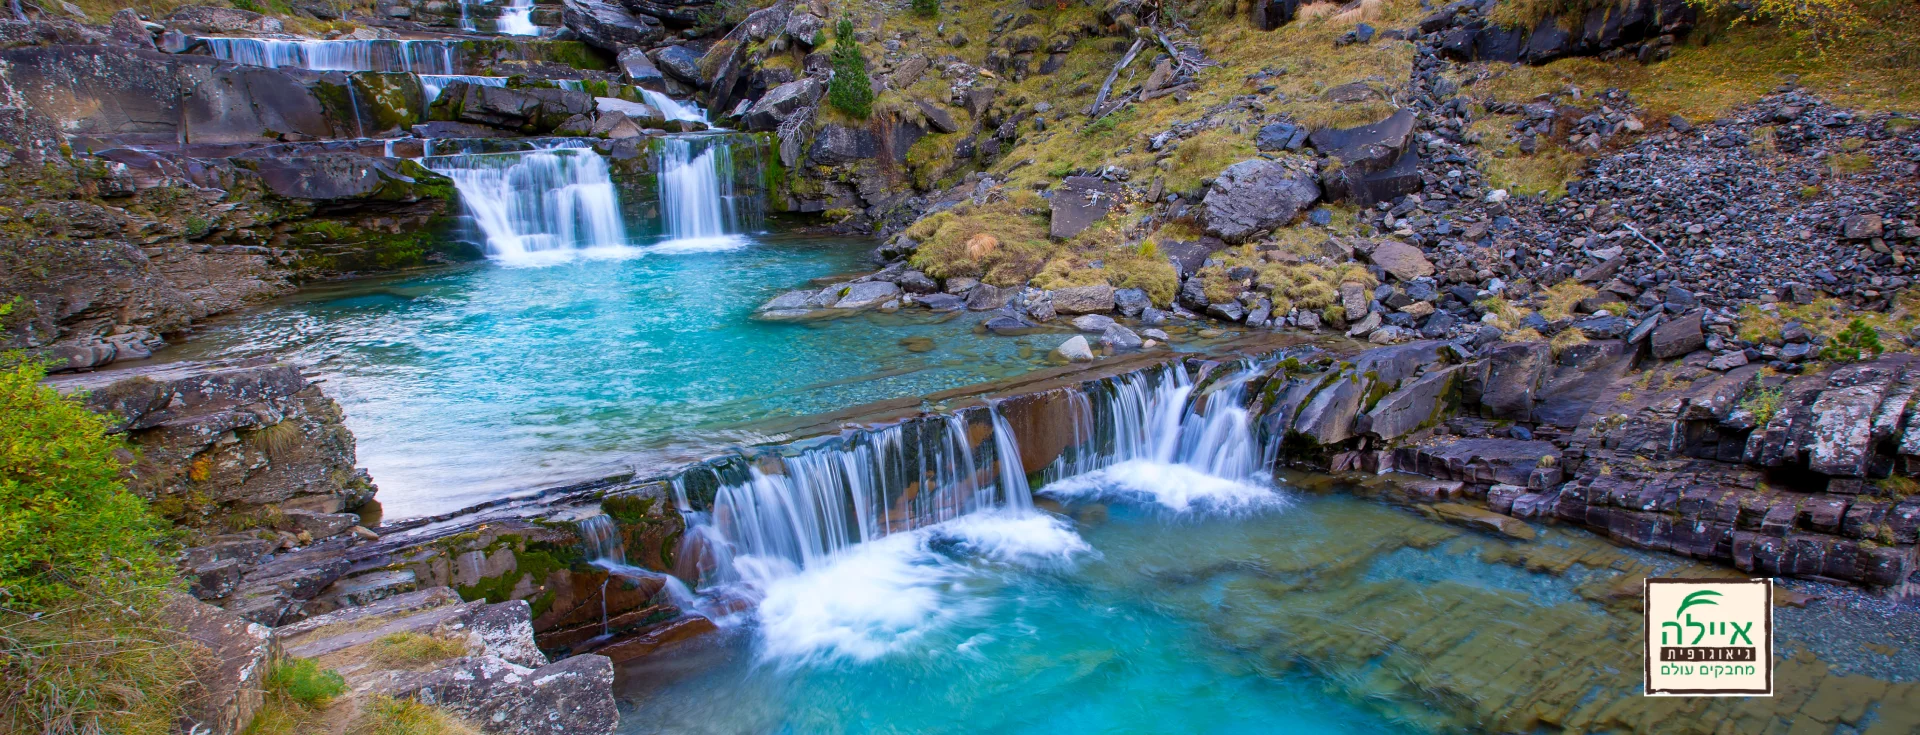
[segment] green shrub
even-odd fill
[[[323,708],[335,698],[345,693],[347,688],[343,677],[334,671],[320,669],[314,661],[307,659],[294,659],[274,664],[269,672],[266,682],[269,691],[288,698],[308,707]]]
[[[940,12],[940,4],[939,0],[911,0],[911,9],[914,14],[924,18],[937,18]]]
[[[858,119],[865,119],[871,116],[874,96],[864,56],[854,37],[852,20],[843,17],[837,24],[835,44],[830,54],[833,70],[833,75],[829,85],[828,100],[832,106]]]
[[[1855,318],[1845,330],[1835,336],[1820,352],[1820,359],[1833,362],[1856,362],[1861,360],[1879,356],[1884,350],[1877,333],[1864,319]]]
[[[0,590],[8,608],[32,610],[68,597],[77,580],[113,577],[141,586],[163,587],[174,578],[158,547],[169,530],[121,480],[123,442],[106,434],[109,420],[39,384],[45,369],[37,363],[18,363],[0,370]]]
[[[1740,407],[1753,414],[1756,425],[1764,427],[1778,412],[1783,403],[1784,391],[1779,388],[1765,388],[1757,391],[1741,402]]]

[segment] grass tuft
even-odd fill
[[[385,636],[372,643],[373,658],[385,665],[404,668],[439,662],[465,655],[467,648],[463,641],[436,637],[416,632],[408,631]]]

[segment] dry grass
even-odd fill
[[[1806,305],[1785,303],[1775,304],[1773,309],[1764,309],[1759,305],[1748,305],[1739,311],[1737,333],[1740,338],[1752,341],[1778,340],[1782,328],[1789,322],[1799,322],[1810,333],[1830,338],[1843,332],[1855,318],[1864,320],[1869,327],[1884,335],[1907,335],[1920,325],[1920,291],[1909,289],[1901,292],[1895,297],[1893,305],[1887,312],[1859,311],[1835,299],[1822,299]],[[1899,351],[1900,343],[1883,338],[1883,342],[1890,350]]]
[[[1786,82],[1796,82],[1837,104],[1870,112],[1920,108],[1920,5],[1897,0],[1879,0],[1861,5],[1872,21],[1848,42],[1847,50],[1815,54],[1794,34],[1766,25],[1746,24],[1724,29],[1701,29],[1665,62],[1644,66],[1630,60],[1604,61],[1592,58],[1565,59],[1539,67],[1516,66],[1500,77],[1474,87],[1472,92],[1512,101],[1528,101],[1534,96],[1574,86],[1591,93],[1611,87],[1625,89],[1651,112],[1654,121],[1677,113],[1696,123],[1714,119],[1769,92]]]
[[[385,665],[401,668],[407,668],[444,661],[465,655],[467,648],[463,641],[436,637],[416,632],[408,631],[385,636],[372,643],[372,652],[375,659]]]
[[[1037,275],[1054,248],[1048,237],[1048,225],[1046,204],[1032,191],[1014,191],[1006,199],[977,206],[967,202],[922,220],[907,230],[909,235],[922,244],[911,260],[914,266],[937,278],[974,277],[998,286],[1018,285]],[[984,251],[976,237],[988,234],[994,241],[993,247]]]
[[[74,595],[31,616],[0,607],[0,731],[24,733],[133,733],[168,732],[193,690],[193,671],[210,654],[184,634],[163,612],[167,591],[155,588],[133,588],[113,579],[76,583]]]
[[[1598,295],[1596,290],[1577,281],[1569,279],[1546,289],[1544,293],[1544,303],[1538,310],[1539,314],[1550,321],[1572,317],[1574,308],[1579,302]]]
[[[348,729],[348,735],[480,735],[478,728],[440,709],[412,700],[376,697],[367,702],[360,715]]]

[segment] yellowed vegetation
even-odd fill
[[[1054,248],[1049,240],[1046,203],[1031,191],[1014,191],[1004,199],[977,206],[966,201],[947,211],[923,219],[907,230],[907,235],[922,243],[912,260],[914,266],[937,278],[974,277],[998,286],[1011,286],[1023,283],[1037,274]],[[976,237],[987,234],[993,241],[991,248]]]
[[[1900,292],[1894,299],[1892,308],[1885,313],[1857,310],[1835,299],[1822,299],[1806,305],[1785,303],[1775,304],[1773,309],[1763,309],[1761,305],[1747,305],[1739,311],[1737,333],[1740,338],[1752,341],[1778,339],[1784,326],[1790,322],[1798,322],[1810,333],[1830,338],[1845,330],[1854,319],[1864,320],[1868,326],[1884,335],[1907,335],[1920,325],[1920,291],[1909,289]],[[1883,337],[1882,343],[1891,351],[1899,351],[1901,343]]]
[[[372,643],[373,656],[378,661],[389,666],[403,668],[444,661],[465,655],[466,645],[462,641],[436,637],[416,632],[408,631],[385,636]]]

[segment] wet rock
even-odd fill
[[[988,319],[983,326],[992,333],[1003,336],[1016,336],[1031,333],[1035,327],[1032,323],[1013,315],[1001,314]]]
[[[1009,302],[1018,289],[1011,288],[1001,288],[988,284],[980,284],[967,291],[967,308],[972,311],[989,311],[1002,308]]]
[[[898,297],[901,292],[899,285],[883,281],[873,281],[853,284],[846,289],[839,300],[833,304],[833,308],[842,309],[864,309],[871,308]]]
[[[1058,313],[1071,315],[1078,314],[1095,314],[1113,311],[1116,304],[1116,291],[1112,286],[1104,284],[1057,289],[1052,292],[1052,300],[1054,308]]]
[[[1094,358],[1090,345],[1084,336],[1076,335],[1062,342],[1054,351],[1054,355],[1068,362],[1091,362]]]
[[[431,108],[433,119],[467,122],[536,133],[552,131],[574,115],[589,114],[596,110],[595,99],[583,92],[546,88],[512,89],[486,86],[456,81],[445,86]]]
[[[1102,331],[1101,344],[1112,351],[1131,351],[1141,349],[1144,343],[1140,336],[1123,326],[1116,324],[1110,324]]]
[[[664,87],[665,77],[644,50],[639,48],[629,48],[619,51],[616,63],[629,84],[659,91]]]
[[[1537,489],[1544,489],[1559,485],[1561,476],[1560,464],[1561,450],[1550,442],[1507,439],[1458,439],[1422,446],[1404,447],[1395,451],[1395,465],[1398,469],[1439,478],[1478,484],[1504,484]]]
[[[1359,418],[1356,430],[1373,435],[1384,440],[1392,440],[1438,422],[1447,410],[1446,399],[1471,372],[1466,365],[1455,365],[1431,371],[1379,400],[1373,408]]]
[[[1478,507],[1455,503],[1441,503],[1436,505],[1419,506],[1422,510],[1443,521],[1519,540],[1531,540],[1537,535],[1531,526],[1515,518]]]
[[[1208,234],[1228,243],[1241,242],[1259,232],[1270,230],[1289,223],[1320,197],[1320,189],[1309,176],[1291,171],[1277,162],[1254,159],[1230,165],[1215,180],[1202,202],[1201,218]]]
[[[1115,324],[1114,320],[1109,317],[1097,314],[1087,314],[1075,318],[1071,321],[1075,329],[1085,333],[1096,334],[1103,333],[1106,328]]]
[[[966,308],[965,300],[958,296],[950,294],[939,293],[917,297],[916,301],[934,311],[960,311]]]

